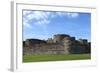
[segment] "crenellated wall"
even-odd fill
[[[91,47],[90,48],[91,44],[85,39],[75,40],[75,37],[72,37],[68,35],[64,34],[57,34],[53,36],[53,40],[52,38],[50,38],[47,40],[46,41],[37,39],[27,39],[27,40],[23,42],[23,54],[29,54],[27,55],[34,54],[69,54],[74,53],[72,54],[83,53],[90,53]]]

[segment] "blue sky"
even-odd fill
[[[54,34],[67,34],[73,37],[76,37],[76,39],[88,39],[90,42],[91,36],[91,15],[90,13],[86,13],[70,12],[60,12],[62,11],[58,12],[44,11],[35,11],[27,10],[23,10],[23,40],[30,38],[46,39],[51,38],[52,38]]]

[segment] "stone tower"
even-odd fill
[[[58,43],[62,41],[64,41],[62,40],[66,37],[71,37],[69,35],[63,34],[57,34],[55,35],[54,36],[54,43]]]
[[[71,45],[71,41],[70,37],[66,37],[63,39],[64,45],[65,54],[70,54]]]

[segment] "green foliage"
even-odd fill
[[[24,63],[29,62],[36,62],[49,61],[58,61],[71,60],[82,60],[91,59],[91,55],[89,54],[72,54],[66,55],[62,54],[64,55],[24,55],[23,58],[23,62],[26,62]]]

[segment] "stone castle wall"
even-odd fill
[[[69,54],[74,53],[72,54],[83,53],[90,53],[90,45],[85,38],[84,40],[80,39],[82,40],[75,40],[75,37],[70,37],[69,35],[61,34],[56,34],[58,35],[54,35],[53,39],[51,38],[47,39],[49,40],[43,41],[45,40],[31,39],[27,39],[27,40],[23,42],[23,54],[29,54],[27,55],[32,54]]]

